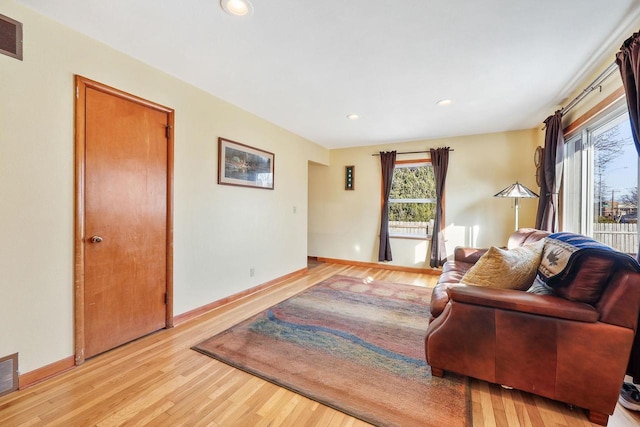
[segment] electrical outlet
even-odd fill
[[[254,277],[255,275],[255,269],[256,268],[252,267],[250,269],[250,277]]]
[[[297,207],[295,206],[293,206],[293,213],[296,214],[297,212]]]

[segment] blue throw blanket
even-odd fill
[[[544,245],[542,261],[538,269],[538,279],[551,287],[558,282],[571,277],[575,273],[573,269],[578,259],[585,255],[598,255],[612,258],[616,261],[618,268],[625,268],[633,271],[640,272],[640,265],[636,259],[625,253],[616,250],[608,246],[583,235],[565,232],[551,234],[547,237]]]

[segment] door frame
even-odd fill
[[[166,236],[166,292],[167,296],[165,324],[166,329],[173,327],[173,220],[174,142],[174,110],[169,108],[75,74],[74,96],[75,104],[75,175],[74,184],[75,188],[74,207],[74,314],[75,364],[80,366],[85,360],[85,320],[84,316],[85,268],[85,190],[85,180],[86,162],[85,158],[86,144],[85,136],[86,112],[86,92],[87,88],[99,91],[166,113],[167,117],[167,165]]]

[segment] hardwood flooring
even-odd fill
[[[434,286],[437,276],[322,263],[314,264],[307,274],[290,279],[264,292],[240,300],[167,330],[163,330],[88,360],[85,364],[34,386],[0,397],[0,426],[136,426],[364,426],[368,424],[228,366],[191,350],[191,346],[255,313],[295,294],[306,288],[335,274],[341,274],[423,286]],[[473,379],[471,387],[474,426],[591,426],[582,410],[570,408],[563,404]],[[640,415],[618,407],[608,423],[612,427],[640,426]]]

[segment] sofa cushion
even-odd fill
[[[433,317],[437,317],[441,314],[449,300],[448,291],[449,284],[459,284],[461,279],[464,275],[473,265],[469,263],[457,261],[447,261],[443,267],[443,272],[438,280],[437,286],[433,289],[430,306],[430,312]]]
[[[444,279],[440,281],[445,281],[449,280],[448,275],[451,275],[451,278],[455,278],[457,281],[475,264],[461,261],[452,260],[445,263],[442,268],[442,279]]]
[[[541,259],[544,240],[540,240],[530,244],[510,249],[502,249],[492,246],[462,278],[460,282],[471,285],[507,289],[527,290],[534,281]]]
[[[529,228],[520,228],[509,237],[507,247],[510,249],[532,243],[543,239],[552,233],[545,231]]]

